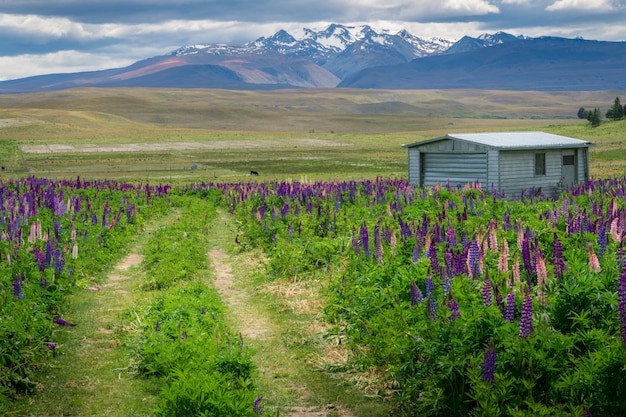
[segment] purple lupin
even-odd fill
[[[528,338],[532,331],[532,295],[528,294],[524,299],[522,307],[522,315],[520,323],[519,336],[521,338]]]

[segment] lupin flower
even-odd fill
[[[593,249],[593,246],[590,242],[588,246],[589,264],[590,270],[594,272],[600,272],[601,270],[601,266],[600,266],[598,258]]]
[[[562,278],[566,267],[563,258],[563,250],[561,241],[558,238],[557,234],[555,232],[554,236],[553,249],[553,255],[554,277],[557,278]]]
[[[481,271],[480,272],[479,262],[480,250],[477,241],[474,239],[470,242],[468,252],[467,263],[468,275],[471,277],[475,277],[480,275]]]
[[[428,304],[427,308],[428,316],[432,321],[436,321],[436,315],[438,311],[438,308],[434,293],[435,288],[433,280],[431,276],[425,278],[426,292],[426,297],[428,300]]]
[[[512,323],[514,321],[515,305],[515,297],[514,293],[509,293],[507,296],[506,309],[504,315],[504,319]]]
[[[263,408],[261,404],[263,397],[261,396],[257,398],[256,398],[253,405],[253,412],[258,415],[262,415],[263,413]]]
[[[54,357],[56,357],[56,352],[57,344],[55,343],[48,343],[45,345],[49,348],[48,349],[52,351]]]
[[[428,296],[428,301],[427,310],[428,316],[431,321],[436,321],[436,317],[438,310],[438,308],[436,300],[433,293],[432,295]]]
[[[588,406],[587,405],[583,405],[583,417],[592,417],[592,415]]]
[[[441,268],[439,264],[436,246],[432,243],[428,252],[432,270],[435,275],[441,276],[442,274]]]
[[[72,327],[77,325],[74,323],[69,322],[59,317],[56,317],[53,319],[54,323],[64,326],[67,326]]]
[[[532,261],[531,256],[530,242],[528,238],[524,238],[522,242],[522,258],[524,270],[527,272],[528,276],[531,276],[535,274],[535,272]]]
[[[623,231],[619,226],[619,220],[617,217],[612,220],[610,227],[610,232],[613,242],[617,243],[621,241],[622,237]]]
[[[448,230],[447,234],[448,240],[448,244],[452,247],[456,246],[457,244],[456,233],[454,229],[450,227]]]
[[[22,285],[23,287],[23,281],[21,275],[18,275],[15,280],[13,286],[13,295],[17,297],[19,301],[24,299],[24,295]]]
[[[421,249],[420,238],[418,237],[416,237],[416,241],[414,246],[412,256],[412,260],[413,262],[417,262],[419,260],[420,256]]]
[[[492,220],[489,227],[488,232],[488,239],[489,247],[491,251],[496,253],[499,251],[498,244],[497,236],[496,232],[497,228],[497,224],[495,220]]]
[[[434,282],[432,278],[433,277],[428,276],[425,280],[426,293],[426,297],[430,296],[430,294],[434,292],[435,287],[434,286]]]
[[[363,251],[368,257],[372,255],[369,249],[369,238],[367,224],[363,223],[360,230],[360,236],[361,246],[363,250]]]
[[[449,309],[451,314],[450,318],[453,322],[454,321],[458,318],[462,317],[461,316],[460,310],[457,302],[450,292],[448,294],[447,300],[446,304]]]
[[[522,315],[520,323],[519,336],[521,338],[528,338],[532,331],[532,295],[528,294],[524,299],[522,307]]]
[[[626,344],[626,267],[623,266],[619,277],[618,288],[618,310],[620,322],[621,335],[623,343]]]
[[[504,273],[508,271],[509,252],[509,248],[508,243],[505,238],[502,241],[502,247],[499,255],[498,262],[498,271]]]
[[[496,353],[494,345],[493,340],[492,340],[487,350],[486,350],[483,364],[482,369],[482,380],[492,385],[495,383],[496,357]]]
[[[413,279],[410,284],[410,289],[411,305],[415,305],[424,301],[424,297],[421,291]]]

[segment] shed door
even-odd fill
[[[562,152],[562,181],[564,186],[570,186],[576,183],[577,175],[577,156],[575,150],[568,150]]]
[[[479,181],[484,187],[487,182],[487,153],[422,153],[422,160],[421,185],[424,187],[431,187],[439,183],[444,185],[449,181],[451,186]]]

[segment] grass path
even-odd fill
[[[14,416],[63,417],[71,416],[84,417],[95,416],[128,417],[140,417],[152,415],[158,389],[156,379],[145,379],[135,378],[124,371],[129,361],[125,353],[119,346],[116,330],[123,324],[119,314],[131,306],[141,297],[146,297],[147,293],[139,289],[140,273],[137,267],[143,258],[139,255],[152,230],[173,219],[177,212],[149,224],[137,238],[129,252],[98,285],[94,279],[90,289],[79,289],[69,297],[68,302],[72,311],[66,320],[77,323],[76,327],[58,327],[53,338],[59,341],[56,357],[42,373],[41,392],[26,399],[17,405]]]
[[[387,415],[380,401],[371,400],[322,372],[315,370],[310,361],[323,355],[316,340],[315,330],[320,330],[316,316],[318,312],[315,290],[308,291],[304,286],[295,287],[286,282],[287,289],[277,290],[278,286],[264,282],[259,269],[258,253],[252,252],[234,254],[230,251],[235,237],[229,216],[220,210],[212,229],[213,247],[208,256],[215,271],[215,285],[227,307],[230,328],[243,335],[245,342],[256,352],[253,359],[259,370],[259,387],[264,396],[267,408],[280,410],[280,415],[288,417],[350,417]],[[307,304],[309,308],[294,308],[296,304]]]

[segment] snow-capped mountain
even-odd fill
[[[476,49],[488,47],[520,40],[530,39],[522,35],[516,36],[503,32],[498,32],[494,34],[483,34],[475,38],[467,36],[465,36],[448,48],[444,53],[447,54],[451,54],[465,52]]]
[[[204,44],[184,46],[166,55],[148,58],[123,68],[71,74],[52,74],[0,82],[0,93],[56,90],[75,87],[109,87],[122,86],[176,88],[216,88],[246,90],[292,88],[388,88],[393,89],[416,88],[474,88],[563,90],[610,89],[623,82],[623,69],[626,65],[626,42],[605,42],[558,38],[528,38],[500,32],[472,37],[466,36],[456,42],[439,38],[423,39],[404,30],[396,32],[375,29],[369,25],[355,26],[332,24],[320,30],[307,28],[289,32],[285,30],[240,45]]]
[[[351,26],[332,24],[321,30],[305,28],[299,34],[291,34],[284,30],[280,30],[271,36],[259,38],[253,41],[237,46],[217,44],[186,46],[170,53],[174,56],[180,56],[204,54],[209,55],[242,55],[276,53],[290,57],[307,59],[328,70],[340,78],[373,65],[408,62],[413,59],[445,52],[454,42],[439,38],[424,39],[402,30],[394,34],[387,30],[378,31],[367,25]]]

